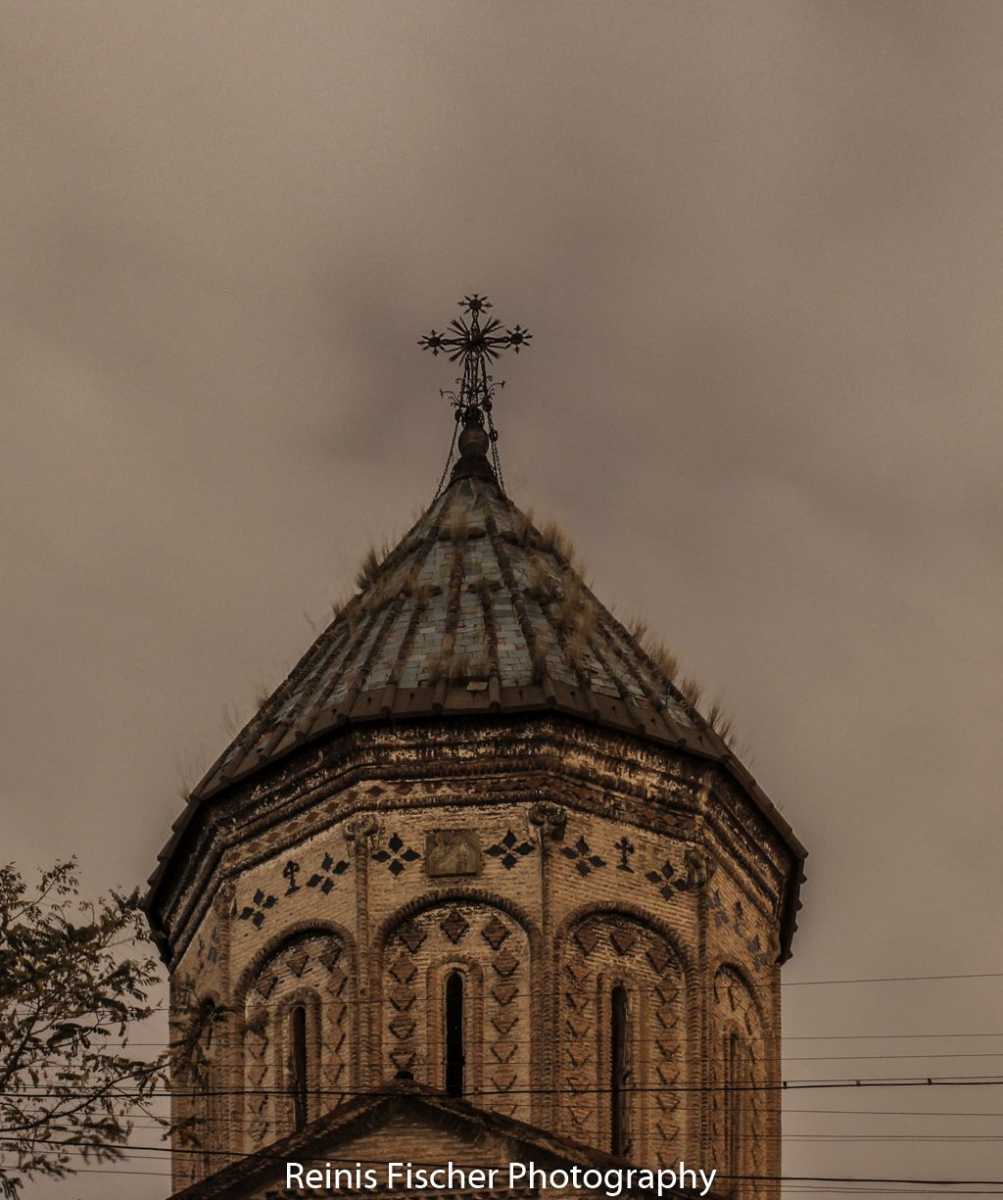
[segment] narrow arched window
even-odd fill
[[[610,1102],[611,1152],[616,1155],[624,1155],[627,1151],[627,1060],[628,1026],[627,995],[623,986],[617,985],[612,989],[610,1019],[610,1059],[611,1063]]]
[[[307,1032],[307,1016],[305,1007],[300,1004],[291,1009],[289,1019],[290,1041],[291,1077],[290,1081],[293,1100],[294,1120],[294,1127],[297,1132],[305,1128],[307,1120],[308,1067]]]
[[[462,974],[458,971],[453,971],[447,978],[445,992],[445,1090],[449,1096],[458,1097],[463,1096],[465,1059],[464,1046],[464,982]]]

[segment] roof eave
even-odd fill
[[[155,942],[165,962],[169,961],[169,940],[158,915],[157,902],[163,880],[195,817],[208,802],[218,800],[235,785],[245,783],[300,750],[335,732],[362,725],[442,717],[553,714],[568,716],[709,762],[725,770],[750,799],[786,845],[794,861],[787,880],[782,908],[779,963],[791,957],[806,851],[787,822],[749,772],[716,736],[661,719],[656,721],[638,705],[631,712],[625,704],[609,701],[597,706],[595,694],[585,697],[578,690],[554,683],[502,690],[493,704],[490,691],[471,693],[459,687],[450,690],[466,694],[466,700],[453,698],[448,690],[438,697],[434,688],[409,689],[412,697],[419,691],[427,692],[418,707],[407,701],[399,688],[400,703],[384,704],[386,689],[358,698],[350,713],[332,710],[328,719],[318,721],[305,738],[278,741],[273,757],[256,759],[230,775],[210,774],[199,788],[192,792],[159,856],[142,903]]]

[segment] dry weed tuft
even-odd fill
[[[359,591],[364,591],[374,583],[390,550],[389,546],[385,541],[378,551],[374,545],[370,545],[357,572],[356,579],[356,586]]]
[[[541,604],[551,603],[555,598],[555,582],[544,561],[541,557],[534,557],[530,562],[527,577],[526,595]]]
[[[625,627],[630,637],[639,643],[642,647],[646,645],[648,636],[648,624],[638,617],[635,617],[626,623]]]
[[[706,717],[709,727],[730,747],[734,747],[736,738],[733,717],[725,711],[720,701],[715,699],[708,712]]]
[[[565,652],[568,660],[574,668],[584,672],[587,668],[587,656],[589,649],[589,640],[588,633],[579,627],[572,634],[565,644]]]
[[[703,688],[696,680],[688,676],[683,678],[679,686],[679,690],[686,701],[692,708],[697,708],[703,695]]]
[[[645,652],[654,664],[659,672],[666,678],[671,681],[675,679],[679,671],[679,663],[677,657],[663,641],[649,638],[643,645]]]
[[[541,548],[553,554],[561,562],[570,567],[575,562],[575,548],[573,542],[567,534],[556,522],[550,521],[540,530],[540,538]]]

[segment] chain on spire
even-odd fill
[[[488,364],[497,358],[502,350],[511,348],[517,353],[531,341],[532,334],[520,325],[503,329],[501,321],[485,314],[493,307],[485,296],[473,292],[458,303],[464,315],[450,321],[446,332],[432,330],[417,343],[437,356],[441,353],[448,354],[450,361],[462,363],[462,376],[457,379],[458,391],[444,390],[440,394],[452,402],[458,427],[486,429],[490,441],[492,462],[499,486],[504,490],[497,448],[498,435],[494,425],[492,413],[495,390],[505,385],[503,381],[496,382],[487,369]],[[449,467],[448,459],[436,495],[441,492]]]

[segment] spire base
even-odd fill
[[[488,458],[490,439],[488,434],[476,418],[476,410],[469,410],[465,425],[458,439],[459,458],[453,467],[450,477],[450,484],[458,480],[468,478],[477,478],[492,482],[497,486],[498,482],[495,472]]]

